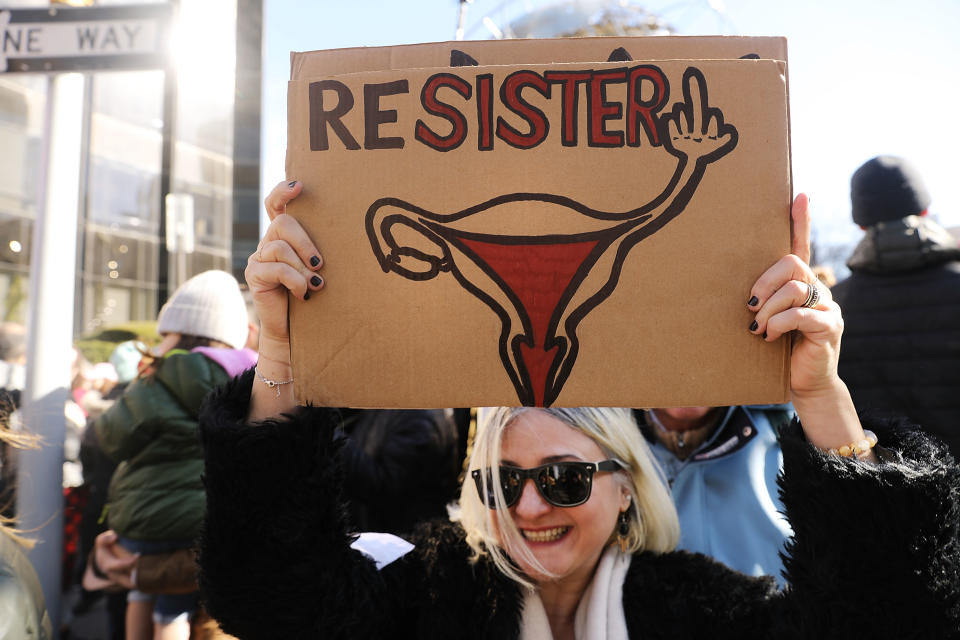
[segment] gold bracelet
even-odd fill
[[[825,449],[826,453],[843,457],[850,457],[863,458],[869,455],[870,451],[878,442],[877,436],[871,430],[864,430],[864,438],[850,444],[837,448]]]
[[[280,386],[282,385],[289,384],[293,382],[293,378],[283,381],[277,381],[269,379],[265,377],[260,373],[258,368],[255,368],[255,372],[260,381],[264,383],[268,387],[272,389],[276,387],[277,397],[280,397]]]

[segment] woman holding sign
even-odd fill
[[[287,297],[322,297],[322,259],[316,246],[284,209],[303,187],[293,182],[276,187],[266,201],[272,222],[257,252],[249,260],[246,276],[262,322],[259,366],[210,397],[200,424],[205,448],[208,509],[201,550],[202,586],[209,609],[227,631],[242,638],[531,638],[875,637],[948,637],[960,628],[960,550],[956,537],[960,516],[960,471],[942,447],[897,424],[872,422],[865,431],[836,369],[842,324],[840,311],[809,269],[809,221],[806,196],[798,196],[793,207],[794,249],[761,275],[745,297],[756,321],[750,328],[758,340],[795,339],[791,362],[792,400],[799,417],[784,435],[783,498],[795,535],[787,549],[788,591],[777,591],[772,579],[744,576],[701,555],[673,551],[678,535],[677,516],[648,449],[627,410],[497,408],[482,416],[458,507],[449,520],[426,524],[405,538],[349,533],[344,523],[333,436],[339,418],[337,410],[295,406],[287,325]]]

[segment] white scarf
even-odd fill
[[[621,553],[616,545],[610,545],[601,557],[592,580],[585,591],[576,611],[574,625],[576,640],[629,640],[623,608],[622,595],[623,582],[630,564],[630,555]],[[539,593],[534,590],[527,592],[524,600],[520,640],[552,640],[550,625]]]

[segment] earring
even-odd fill
[[[628,545],[628,536],[630,528],[629,515],[629,509],[621,512],[618,518],[618,541],[621,552],[626,552]]]

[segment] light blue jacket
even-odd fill
[[[643,412],[636,413],[655,455],[665,472],[679,516],[681,530],[680,549],[704,553],[742,572],[752,575],[772,575],[783,586],[782,563],[779,553],[793,532],[781,512],[783,507],[778,495],[776,477],[782,466],[782,455],[773,423],[785,422],[793,416],[792,405],[730,406],[713,435],[683,462],[653,438],[651,429],[643,423]]]

